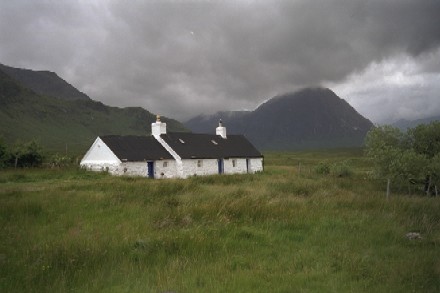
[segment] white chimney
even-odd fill
[[[224,139],[226,139],[226,128],[222,126],[222,121],[220,118],[219,125],[216,129],[216,135],[219,135],[220,136]]]
[[[166,134],[166,123],[162,123],[160,119],[160,115],[157,115],[157,119],[156,122],[151,124],[151,132],[153,136],[159,136],[162,134]]]

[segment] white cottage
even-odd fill
[[[152,124],[152,136],[103,136],[97,138],[80,163],[81,167],[94,171],[107,171],[115,175],[133,175],[154,178],[185,178],[197,175],[255,173],[263,170],[263,156],[243,135],[226,135],[226,128],[220,123],[216,130],[216,135],[187,133],[168,133],[166,129],[166,123],[161,122],[159,115],[157,121]]]

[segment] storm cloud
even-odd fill
[[[363,0],[221,1],[30,1],[17,0],[0,2],[0,62],[7,65],[40,70],[52,70],[94,99],[116,106],[141,106],[152,112],[183,120],[201,113],[211,113],[221,110],[253,109],[263,101],[275,95],[309,86],[330,86],[335,92],[348,101],[361,113],[375,122],[404,118],[413,119],[440,114],[439,90],[440,70],[440,0],[369,0]]]

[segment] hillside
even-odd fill
[[[87,100],[91,100],[88,96],[78,90],[70,84],[58,76],[56,73],[48,71],[35,71],[27,69],[14,68],[0,64],[0,70],[2,71],[25,87],[30,89],[38,94],[48,96],[69,100],[74,100],[78,99]]]
[[[407,120],[403,119],[399,120],[392,124],[392,126],[396,127],[403,131],[405,131],[409,128],[413,128],[421,124],[428,124],[431,122],[436,121],[440,121],[440,116],[434,116],[430,117],[421,119],[413,120]]]
[[[98,135],[116,134],[133,135],[145,135],[150,133],[150,124],[155,121],[155,115],[141,108],[124,108],[110,107],[90,99],[64,99],[38,94],[33,90],[14,79],[6,73],[0,70],[0,135],[9,145],[19,141],[37,140],[47,149],[53,151],[65,151],[67,145],[69,152],[83,153]],[[173,131],[186,131],[185,127],[175,120],[164,118],[162,120],[168,124],[168,128]]]
[[[322,88],[309,88],[296,92],[274,97],[251,112],[236,112],[232,115],[227,112],[221,112],[211,116],[197,116],[184,124],[194,132],[205,132],[217,125],[220,117],[227,128],[228,133],[243,133],[259,148],[267,150],[277,150],[313,148],[348,147],[362,145],[365,135],[373,125],[370,121],[362,116],[344,100],[340,98],[331,90]]]

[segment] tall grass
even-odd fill
[[[263,174],[247,175],[196,177],[185,180],[154,180],[130,177],[115,177],[102,173],[93,173],[80,170],[12,170],[0,173],[0,292],[7,292],[213,292],[372,292],[440,292],[440,199],[417,196],[395,195],[386,201],[383,187],[365,177],[364,173],[368,166],[359,152],[342,151],[326,153],[275,153],[266,155],[266,170]],[[348,178],[313,172],[316,165],[323,161],[333,164],[350,159],[352,174]],[[409,240],[404,236],[409,231],[419,232],[423,239]],[[297,166],[302,161],[301,171]]]

